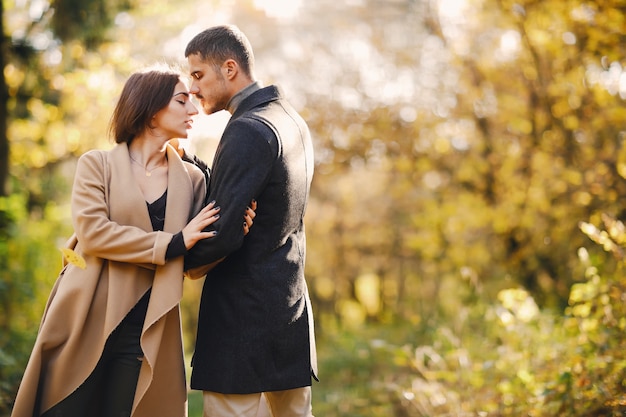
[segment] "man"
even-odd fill
[[[209,200],[228,208],[213,226],[218,233],[214,238],[198,243],[186,257],[186,268],[194,268],[224,259],[207,274],[201,298],[197,338],[192,366],[191,388],[203,391],[205,417],[255,416],[262,392],[274,417],[311,417],[311,376],[318,378],[312,312],[304,275],[305,249],[304,215],[313,173],[313,150],[309,130],[305,122],[287,102],[276,86],[261,87],[255,79],[253,51],[245,35],[235,26],[219,26],[205,30],[190,41],[185,51],[192,80],[190,92],[197,97],[204,112],[209,114],[226,109],[232,114],[216,151],[211,172]],[[258,202],[254,226],[244,240],[239,207],[243,212],[252,199]]]

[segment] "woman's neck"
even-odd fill
[[[166,142],[162,143],[156,138],[144,136],[136,136],[131,142],[129,146],[129,154],[133,162],[142,166],[147,171],[154,169],[159,166],[166,164]]]
[[[131,162],[131,168],[135,179],[146,201],[151,203],[161,196],[167,188],[169,167],[166,155],[166,142],[160,141],[150,137],[149,141],[142,137],[137,137],[129,144],[129,155]]]

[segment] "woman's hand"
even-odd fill
[[[215,236],[217,232],[214,231],[208,232],[203,231],[206,227],[214,223],[219,217],[220,207],[215,207],[215,202],[211,202],[198,213],[185,227],[182,231],[185,246],[189,251],[199,240],[209,238]]]
[[[248,234],[253,224],[253,220],[256,216],[256,212],[255,211],[257,207],[257,202],[253,199],[249,207],[247,207],[246,211],[244,214],[244,221],[243,226],[244,232],[244,236]]]

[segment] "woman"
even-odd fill
[[[34,347],[21,384],[12,413],[12,417],[53,416],[186,416],[186,389],[179,303],[182,293],[183,256],[198,240],[212,237],[215,233],[202,231],[217,219],[219,209],[211,204],[202,209],[206,191],[205,174],[192,164],[181,160],[177,152],[167,143],[172,138],[186,137],[197,109],[189,100],[189,93],[179,74],[171,69],[153,69],[132,75],[126,82],[113,114],[110,129],[117,144],[111,151],[90,151],[79,158],[72,193],[72,214],[75,233],[69,244],[85,261],[85,268],[69,263],[63,268],[49,298]],[[244,227],[246,232],[255,213],[248,211]]]

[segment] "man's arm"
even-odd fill
[[[256,199],[263,189],[273,168],[273,164],[278,154],[277,142],[270,129],[260,122],[245,119],[233,122],[225,132],[214,162],[211,181],[211,193],[206,201],[215,201],[222,209],[219,220],[211,226],[218,234],[211,239],[198,242],[185,257],[185,269],[192,269],[199,266],[211,264],[222,259],[234,251],[240,248],[243,243],[244,232],[242,216],[252,200]],[[268,142],[268,137],[273,139]]]

